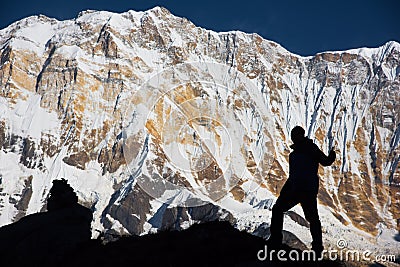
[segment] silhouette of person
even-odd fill
[[[51,266],[56,262],[65,257],[70,252],[78,248],[81,243],[91,240],[91,223],[93,216],[91,210],[78,204],[78,199],[76,194],[64,178],[60,180],[54,180],[47,202],[47,206],[48,212],[44,212],[28,215],[22,218],[18,221],[0,228],[0,257],[3,263],[6,262],[5,266],[46,266]]]
[[[271,235],[268,242],[271,246],[280,247],[282,243],[282,233],[284,213],[299,203],[301,204],[305,217],[310,225],[310,230],[312,237],[312,248],[318,257],[323,250],[321,224],[319,218],[317,207],[317,198],[319,183],[318,170],[319,164],[325,166],[329,166],[335,161],[336,155],[335,150],[331,149],[327,157],[312,140],[304,136],[306,131],[300,126],[295,126],[291,132],[291,138],[294,143],[290,146],[293,150],[289,156],[289,177],[284,185],[276,202],[272,209],[272,214],[270,230]]]

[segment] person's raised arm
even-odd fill
[[[332,147],[327,157],[320,149],[319,149],[317,145],[315,145],[315,153],[319,163],[324,166],[328,166],[332,165],[336,158],[336,154],[334,150],[334,147]]]

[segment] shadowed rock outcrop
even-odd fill
[[[92,212],[88,209],[78,204],[76,195],[71,187],[63,180],[54,181],[47,204],[48,212],[32,214],[24,217],[12,224],[0,228],[0,256],[2,266],[51,266],[67,258],[69,253],[79,247],[81,243],[89,241],[91,237],[91,230],[90,226],[92,219]]]
[[[162,266],[320,266],[345,266],[343,262],[324,260],[319,262],[303,261],[293,261],[281,262],[275,258],[263,260],[259,260],[257,256],[258,251],[265,249],[265,240],[250,234],[237,230],[228,221],[214,221],[200,224],[196,224],[185,230],[179,231],[165,231],[155,234],[127,237],[102,245],[100,240],[93,240],[83,246],[64,262],[64,266]],[[292,248],[285,244],[282,248],[288,253]]]

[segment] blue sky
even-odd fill
[[[15,21],[27,16],[41,14],[61,20],[73,18],[82,10],[92,9],[119,12],[130,10],[146,10],[155,6],[164,6],[177,16],[186,17],[197,25],[209,29],[220,31],[239,30],[251,33],[255,32],[267,39],[275,41],[290,51],[303,56],[312,55],[323,51],[342,50],[360,47],[377,47],[388,41],[393,40],[400,42],[400,0],[318,0],[304,1],[298,0],[261,0],[235,1],[217,0],[187,1],[117,0],[60,0],[56,1],[42,0],[9,0],[3,2],[0,17],[0,28],[3,28]]]

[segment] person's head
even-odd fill
[[[304,140],[305,136],[305,130],[300,126],[296,126],[292,129],[291,134],[291,139],[294,144],[298,143]]]

